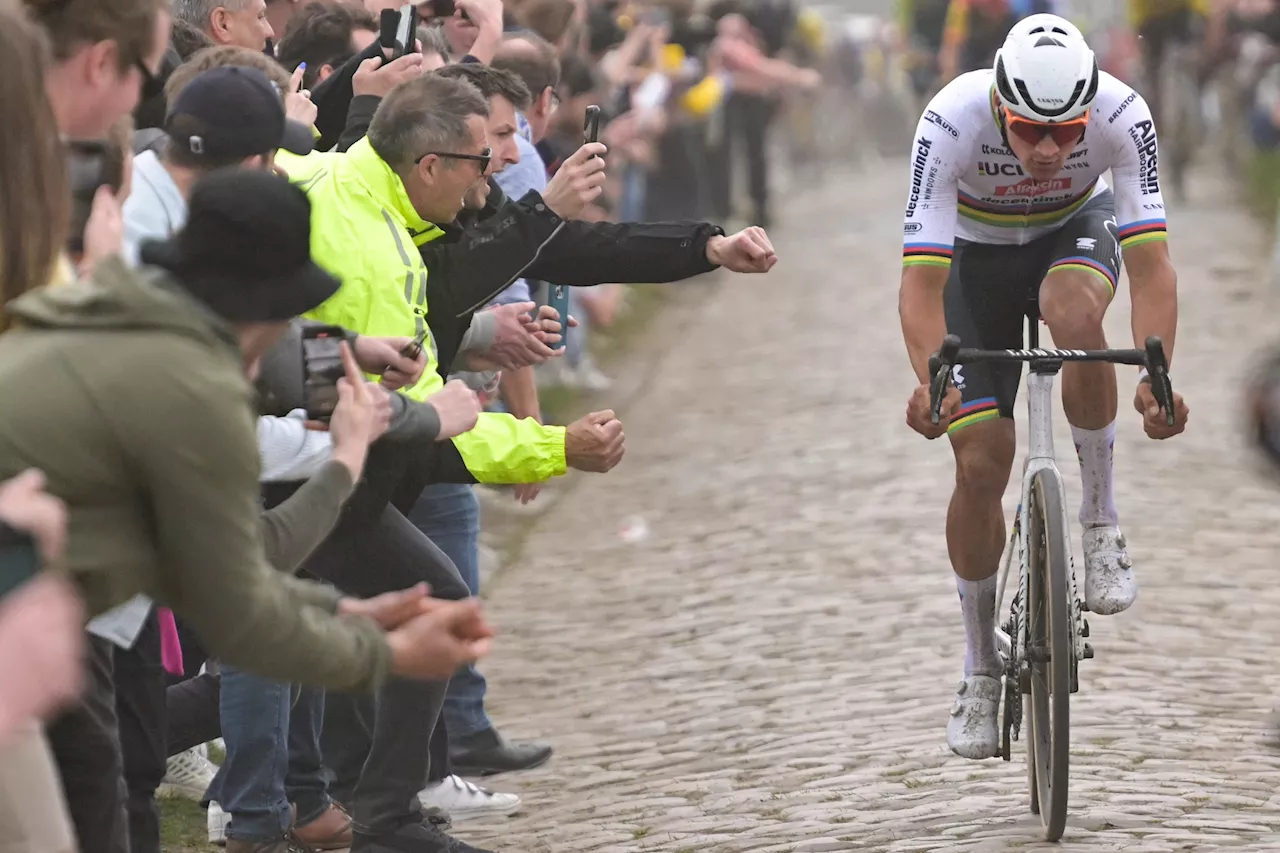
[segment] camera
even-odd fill
[[[339,326],[311,326],[303,329],[302,340],[303,364],[304,371],[303,400],[308,420],[328,421],[338,403],[337,381],[346,374],[340,345],[347,340],[347,332]]]

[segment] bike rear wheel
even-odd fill
[[[1074,650],[1071,631],[1072,606],[1069,576],[1070,572],[1060,476],[1056,470],[1046,469],[1033,475],[1028,506],[1027,553],[1028,590],[1027,615],[1027,657],[1030,673],[1029,717],[1031,730],[1027,749],[1032,795],[1036,800],[1032,810],[1040,815],[1047,841],[1059,841],[1065,826],[1068,797],[1069,761],[1069,708]]]

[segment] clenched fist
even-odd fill
[[[479,396],[462,381],[456,379],[449,382],[439,391],[427,398],[426,402],[434,407],[440,420],[440,428],[436,441],[448,440],[474,428],[482,408]]]
[[[625,452],[625,436],[621,423],[610,409],[589,414],[568,426],[566,431],[565,452],[567,464],[574,469],[597,473],[606,473],[618,464]]]

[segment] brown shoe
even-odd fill
[[[296,841],[316,850],[336,850],[348,848],[352,843],[352,821],[348,814],[336,803],[331,803],[328,809],[317,818],[304,826],[295,826],[291,835]]]

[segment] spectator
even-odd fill
[[[174,19],[172,24],[171,45],[184,62],[190,59],[194,54],[202,49],[215,46],[213,40],[201,29],[182,19]]]
[[[5,686],[0,698],[0,848],[15,853],[71,853],[75,847],[73,831],[50,750],[38,722],[76,697],[83,677],[83,608],[73,587],[61,576],[49,572],[28,580],[0,596],[0,682]],[[8,532],[24,533],[34,537],[42,562],[57,564],[66,538],[65,506],[43,491],[43,475],[31,469],[0,485],[0,520]],[[23,27],[4,11],[0,9],[0,26]]]
[[[166,138],[161,152],[145,151],[135,158],[136,188],[124,205],[125,258],[136,265],[141,241],[171,236],[185,224],[187,209],[186,199],[196,181],[204,174],[229,166],[270,170],[273,166],[275,150],[282,147],[296,154],[308,154],[314,141],[308,128],[286,118],[280,97],[267,75],[251,67],[223,66],[198,73],[187,82],[187,74],[175,74],[168,87],[176,93],[165,126]]]
[[[214,0],[174,0],[173,8],[175,17],[202,31],[217,45],[229,45],[242,47],[262,53],[265,49],[267,40],[275,37],[267,13],[266,0],[229,0],[225,3]]]
[[[62,2],[24,0],[36,21],[42,25],[51,43],[54,63],[46,76],[45,87],[61,132],[70,138],[101,139],[119,118],[132,112],[141,99],[149,99],[160,92],[159,72],[163,55],[167,49],[170,25],[167,0],[66,0]]]
[[[0,100],[5,106],[5,121],[0,122],[0,332],[10,327],[7,304],[28,290],[52,281],[65,242],[70,213],[66,155],[49,101],[42,97],[49,60],[46,42],[38,30],[27,22],[21,11],[0,2]]]
[[[0,336],[0,358],[12,368],[0,379],[0,393],[21,396],[28,404],[0,412],[0,472],[12,473],[34,464],[47,471],[51,492],[66,500],[72,522],[66,564],[93,616],[141,591],[186,617],[213,654],[270,675],[353,689],[370,689],[389,671],[419,676],[452,671],[469,652],[448,637],[451,624],[479,625],[476,612],[452,606],[411,620],[387,636],[365,619],[335,618],[324,611],[388,617],[387,602],[351,602],[326,589],[281,576],[265,566],[257,506],[257,455],[247,409],[246,373],[279,333],[282,322],[338,286],[310,265],[306,246],[309,212],[302,196],[269,173],[230,171],[208,179],[192,195],[192,228],[143,257],[171,268],[139,279],[116,261],[100,265],[94,281],[30,294],[9,306],[24,327]],[[124,849],[112,689],[109,675],[92,680],[72,738],[60,722],[49,728],[83,851]],[[393,606],[407,617],[408,598]]]
[[[521,25],[530,30],[546,41],[556,46],[557,50],[562,53],[570,52],[571,48],[572,24],[575,13],[575,5],[573,0],[528,0],[520,6],[517,18]]]
[[[464,58],[460,61],[490,62],[501,40],[504,29],[502,0],[458,0],[454,15],[443,20],[441,26],[451,48],[451,55]]]
[[[424,58],[424,71],[431,71],[452,63],[451,47],[442,27],[419,26],[419,46]]]
[[[367,136],[341,157],[324,159],[322,172],[309,171],[305,161],[289,166],[292,177],[305,185],[315,207],[314,255],[345,280],[340,294],[308,316],[371,334],[425,334],[427,268],[412,246],[443,234],[432,222],[453,222],[461,207],[463,195],[483,177],[488,162],[483,121],[488,107],[472,85],[431,74],[405,81],[380,103]],[[430,734],[444,697],[443,689],[436,695],[388,692],[378,699],[372,747],[358,722],[338,728],[330,714],[325,723],[326,760],[344,750],[333,740],[345,731],[351,763],[360,773],[351,804],[358,848],[363,844],[427,850],[454,850],[455,842],[424,821],[417,796],[428,773]],[[560,428],[517,422],[506,416],[482,415],[475,429],[433,447],[421,463],[400,453],[387,477],[386,492],[412,503],[428,480],[540,480],[560,472],[565,464],[590,470],[609,470],[622,454],[621,426],[609,413],[587,418],[569,427],[567,443]],[[309,572],[344,583],[394,585],[386,559],[348,567],[340,529],[306,565]],[[418,400],[442,385],[433,345],[428,375],[406,393]],[[412,304],[405,302],[405,278],[420,283]],[[352,537],[368,538],[371,531],[350,528]]]
[[[291,71],[305,62],[306,68],[302,81],[303,88],[313,89],[354,56],[368,48],[379,36],[379,22],[362,7],[335,0],[316,0],[295,13],[277,46],[277,57],[280,63]]]
[[[475,667],[464,667],[451,679],[444,709],[451,761],[458,774],[481,775],[534,768],[548,761],[553,751],[545,742],[515,743],[504,740],[484,712],[486,681]],[[450,557],[474,595],[479,591],[479,506],[470,485],[442,483],[427,487],[409,515],[411,521]],[[486,136],[492,149],[494,171],[505,174],[505,166],[521,163],[523,153],[516,144],[532,145],[517,134],[516,110],[529,110],[531,94],[519,77],[509,71],[469,63],[449,66],[436,74],[472,82],[488,100],[490,113]],[[458,819],[490,813],[509,814],[521,805],[516,795],[489,792],[451,775],[427,787],[422,793],[423,802],[442,808]],[[512,410],[516,418],[537,417],[535,390],[532,413]],[[527,291],[519,298],[505,300],[524,303],[530,298]],[[523,368],[516,372],[531,376],[532,368]]]
[[[275,37],[279,37],[286,32],[294,16],[307,5],[308,0],[266,0],[266,19]]]

